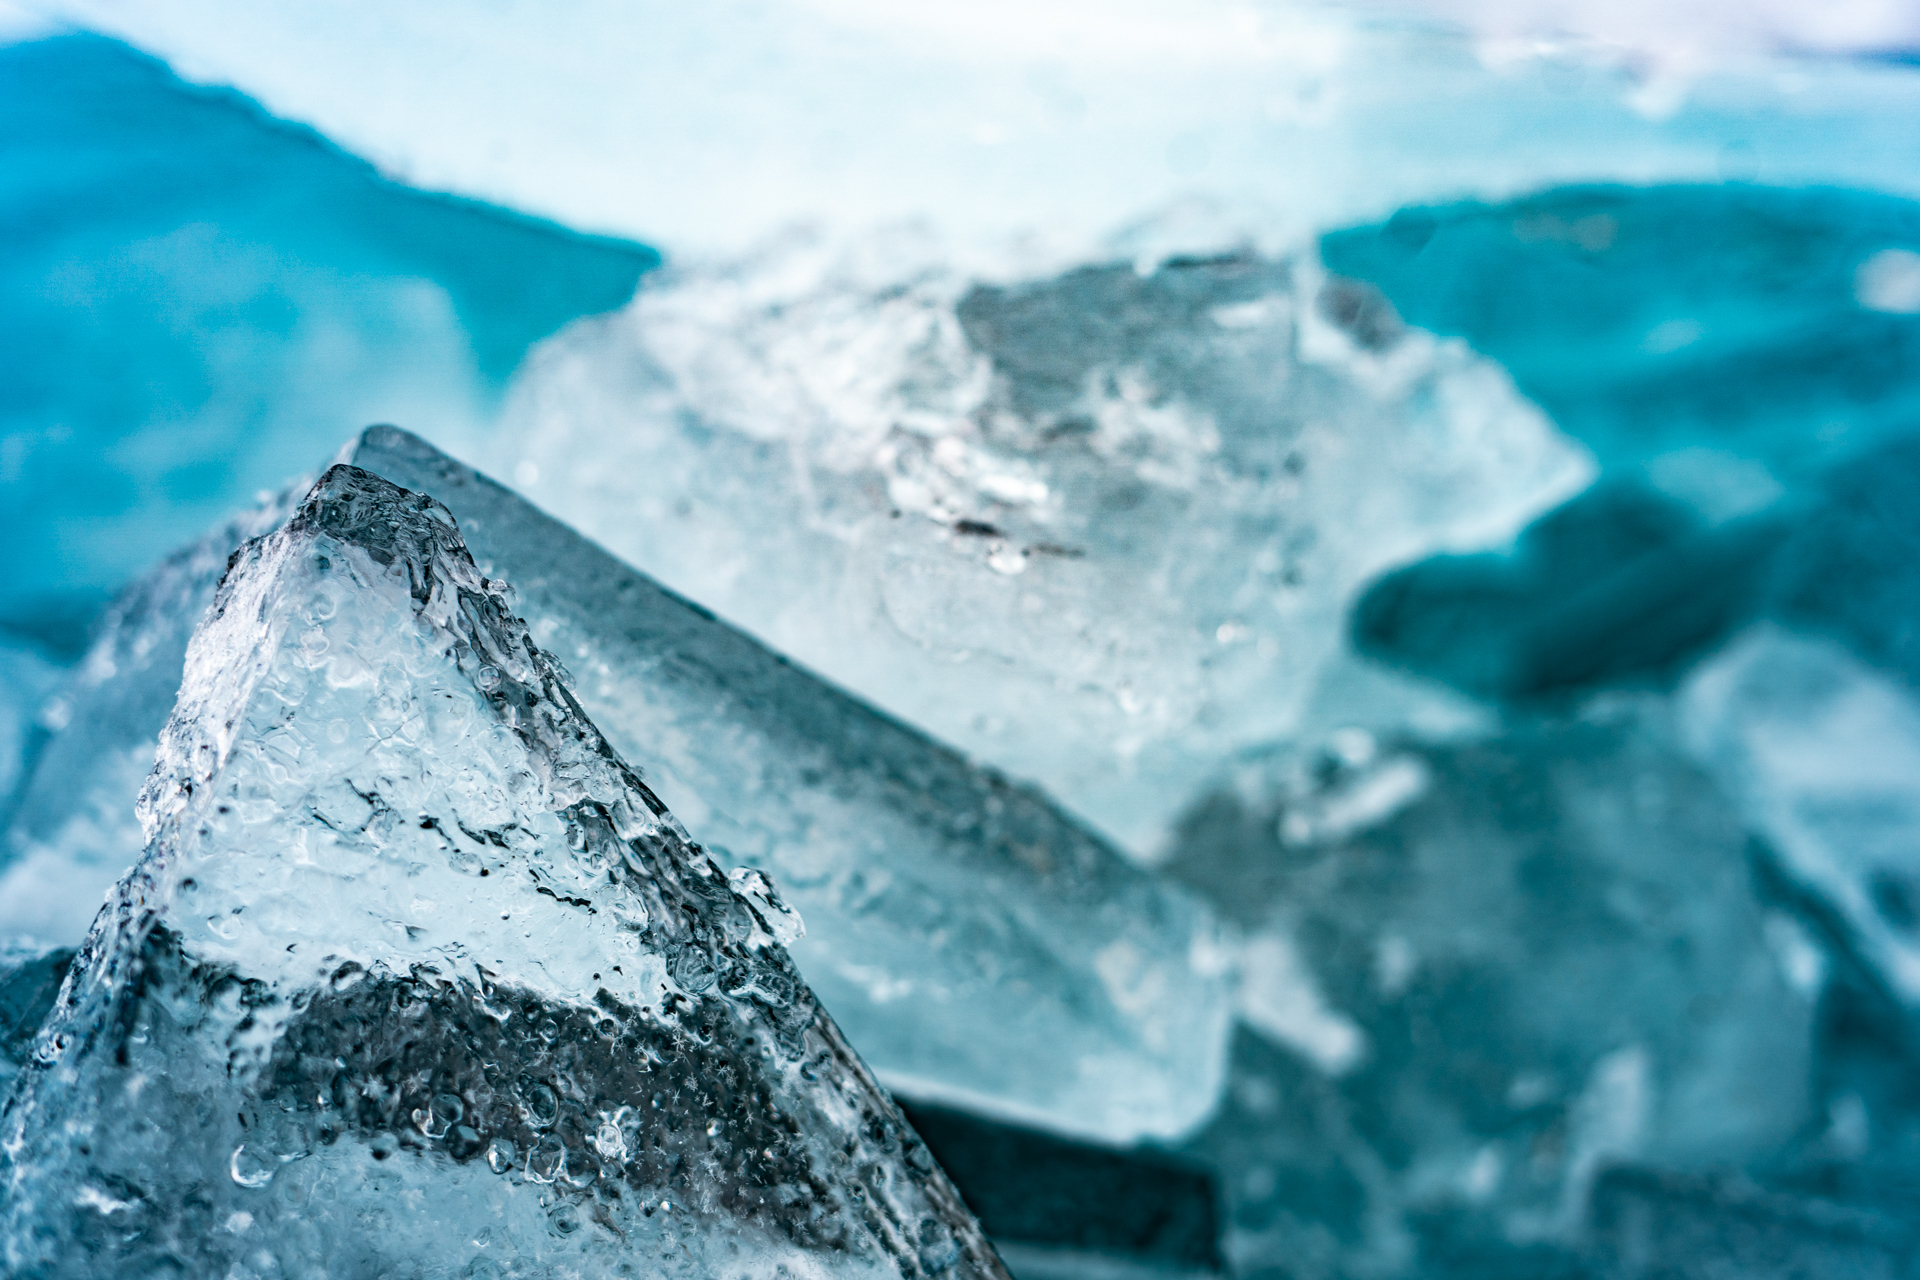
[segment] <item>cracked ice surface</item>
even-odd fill
[[[535,354],[495,455],[522,488],[622,556],[813,668],[980,758],[1035,781],[1141,856],[1154,854],[1175,812],[1222,754],[1288,732],[1340,651],[1345,607],[1370,575],[1426,551],[1498,540],[1587,481],[1592,463],[1515,393],[1503,372],[1459,345],[1406,329],[1368,288],[1323,277],[1313,264],[1245,254],[1080,266],[1049,278],[997,282],[941,265],[937,251],[903,237],[855,255],[791,240],[730,268],[673,272],[647,283],[626,313],[580,324]]]
[[[151,843],[92,931],[6,1110],[0,1243],[9,1272],[82,1275],[289,1269],[469,1276],[581,1270],[698,1276],[1004,1274],[945,1179],[799,979],[779,942],[798,926],[757,872],[722,873],[597,733],[497,589],[478,575],[444,507],[344,466],[328,472],[285,530],[247,544],[190,648],[181,695],[140,805]]]

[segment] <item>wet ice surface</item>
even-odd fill
[[[478,456],[496,476],[759,639],[764,649],[604,557],[497,486],[391,432],[362,438],[351,459],[446,502],[601,734],[721,862],[767,870],[809,924],[792,961],[885,1086],[898,1087],[1023,1277],[1210,1271],[1261,1277],[1848,1276],[1912,1273],[1920,1196],[1920,905],[1912,436],[1920,221],[1886,196],[1733,186],[1556,189],[1506,202],[1413,208],[1319,242],[1142,231],[1100,250],[986,260],[902,237],[806,240],[657,278],[624,314],[561,334],[520,379],[506,433]],[[724,1275],[703,1240],[785,1252],[796,1273],[939,1267],[944,1244],[864,1235],[865,1167],[912,1199],[916,1148],[888,1121],[849,1157],[765,1129],[767,1114],[812,1115],[734,1039],[605,986],[610,886],[530,888],[488,915],[508,868],[462,881],[442,846],[485,854],[455,823],[349,822],[346,840],[414,851],[399,875],[324,894],[330,801],[263,822],[286,882],[194,877],[242,911],[186,910],[178,892],[136,950],[113,916],[82,967],[136,966],[143,988],[79,987],[60,1018],[149,1010],[32,1065],[38,1013],[104,892],[145,845],[131,807],[228,551],[271,517],[219,533],[122,596],[64,690],[55,653],[9,613],[2,779],[25,780],[0,866],[0,933],[35,935],[0,952],[0,1075],[24,1069],[23,1201],[7,1200],[17,1248],[176,1250],[189,1274],[272,1274],[262,1249],[336,1249],[339,1270],[381,1272],[416,1244],[457,1275],[667,1258]],[[447,363],[445,309],[386,316],[377,305],[351,331],[432,337],[387,347],[429,373]],[[242,727],[229,769],[302,771],[359,742],[306,741],[292,763],[265,722]],[[288,401],[360,404],[360,377],[304,397],[324,367],[289,356]],[[368,926],[322,978],[307,951],[340,909]],[[1613,172],[1544,124],[1532,135],[1583,172]],[[163,271],[196,316],[221,279]],[[876,715],[781,664],[778,651],[865,695]],[[667,947],[663,979],[687,991],[710,976]],[[514,935],[521,921],[592,911],[587,927]],[[424,269],[426,296],[459,296],[477,277]],[[1049,791],[969,768],[922,729]],[[336,227],[283,245],[365,254]],[[215,824],[170,846],[226,857]],[[483,773],[519,749],[494,743],[459,762]],[[167,1177],[191,1164],[213,1173],[171,1200]],[[1176,883],[1226,922],[1217,946]],[[121,1167],[77,1150],[92,1123]],[[693,1008],[725,1003],[721,964]],[[588,1257],[614,1223],[628,1246]],[[227,243],[171,234],[172,251]]]
[[[1207,1115],[1223,1074],[1229,1012],[1226,975],[1206,911],[1179,889],[1152,880],[1030,788],[1011,784],[832,689],[637,574],[513,495],[403,431],[375,427],[346,450],[356,463],[450,504],[483,568],[516,585],[515,607],[541,644],[571,666],[574,691],[619,752],[646,765],[655,787],[708,845],[772,874],[811,925],[793,953],[814,988],[891,1087],[1114,1142],[1179,1136]],[[177,684],[188,631],[207,606],[231,548],[284,517],[285,504],[271,505],[176,556],[120,600],[64,700],[75,723],[46,752],[13,835],[13,862],[0,871],[5,924],[33,936],[77,942],[102,895],[141,846],[131,807]]]
[[[980,758],[1034,781],[1141,857],[1156,854],[1179,807],[1225,753],[1296,729],[1321,677],[1340,654],[1343,615],[1365,581],[1389,566],[1437,550],[1496,542],[1586,482],[1591,462],[1516,395],[1502,371],[1457,346],[1405,328],[1375,291],[1293,261],[1242,253],[1098,263],[1035,279],[1000,281],[941,265],[936,250],[905,239],[845,253],[811,242],[779,244],[733,267],[660,276],[619,317],[577,327],[542,351],[521,382],[498,453],[502,473],[615,552],[802,662]]]
[[[1189,895],[1136,869],[1032,786],[1014,784],[837,691],[649,581],[510,493],[401,431],[372,429],[355,444],[354,461],[402,484],[443,498],[461,520],[469,546],[485,567],[517,585],[516,606],[540,643],[568,664],[576,693],[618,751],[647,766],[656,787],[699,838],[728,857],[768,871],[808,922],[808,934],[789,948],[814,989],[888,1084],[918,1098],[947,1100],[1113,1142],[1178,1137],[1210,1110],[1224,1066],[1228,989],[1207,913]]]
[[[800,927],[762,875],[720,870],[599,736],[498,592],[475,571],[445,509],[354,468],[334,468],[282,532],[247,544],[190,649],[180,698],[140,805],[151,843],[93,929],[0,1119],[7,1134],[0,1243],[10,1271],[49,1275],[298,1273],[500,1275],[566,1272],[710,1275],[1003,1273],[963,1206],[794,970],[780,944]]]

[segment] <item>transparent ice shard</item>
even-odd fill
[[[1690,749],[1722,782],[1789,879],[1829,910],[1845,944],[1910,1012],[1920,1012],[1920,707],[1904,683],[1868,665],[1836,642],[1762,623],[1698,671],[1683,689],[1680,704]]]
[[[1005,1275],[955,1193],[800,979],[777,940],[792,924],[765,882],[733,885],[599,735],[505,599],[472,565],[447,509],[357,468],[332,468],[282,530],[244,546],[189,650],[185,679],[140,806],[151,843],[91,932],[0,1120],[6,1191],[0,1233],[7,1271],[40,1275],[152,1274],[685,1275]]]
[[[651,784],[707,845],[773,875],[809,927],[790,947],[808,981],[887,1083],[901,1091],[1112,1142],[1179,1135],[1203,1119],[1223,1077],[1229,1000],[1204,906],[1136,869],[1032,788],[1012,784],[821,682],[633,570],[517,497],[408,433],[384,426],[364,432],[342,456],[451,507],[482,569],[515,584],[515,609],[571,671],[574,692],[617,750],[647,767]],[[15,862],[0,872],[0,920],[54,941],[77,943],[99,899],[142,847],[131,806],[178,679],[187,634],[205,608],[232,547],[285,512],[285,504],[245,518],[178,556],[119,602],[68,697],[77,726],[54,742],[14,836]]]
[[[1367,579],[1408,558],[1500,540],[1587,481],[1591,462],[1517,395],[1498,366],[1401,324],[1376,292],[1298,261],[1247,254],[1097,262],[1038,279],[954,267],[926,245],[875,239],[858,256],[815,243],[780,245],[732,267],[671,272],[648,282],[625,313],[575,326],[532,356],[497,453],[502,474],[625,559],[858,694],[1046,790],[1141,857],[1157,853],[1175,814],[1224,754],[1289,733],[1342,643],[1347,606]]]
[[[1503,1249],[1575,1246],[1594,1179],[1614,1161],[1647,1161],[1680,1171],[1759,1163],[1788,1147],[1809,1120],[1814,1009],[1822,978],[1818,944],[1756,890],[1740,818],[1673,742],[1658,701],[1603,704],[1581,720],[1520,722],[1488,740],[1439,746],[1340,734],[1318,751],[1292,749],[1250,761],[1188,816],[1174,873],[1203,890],[1243,931],[1241,1025],[1222,1110],[1191,1149],[1216,1163],[1231,1219],[1226,1252],[1242,1272],[1276,1264],[1307,1275],[1415,1274],[1466,1241]]]

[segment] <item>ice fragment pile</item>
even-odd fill
[[[1179,889],[1153,881],[1030,787],[1015,786],[821,682],[629,568],[512,494],[405,432],[383,426],[366,431],[345,450],[355,463],[450,505],[482,567],[516,585],[516,607],[543,646],[570,665],[574,691],[623,757],[646,761],[652,784],[709,845],[774,876],[810,924],[793,955],[812,985],[892,1087],[1111,1141],[1180,1135],[1206,1116],[1223,1074],[1229,999],[1207,912]],[[165,713],[161,691],[176,686],[187,632],[207,605],[229,548],[285,511],[272,506],[174,558],[119,601],[67,698],[78,728],[56,738],[36,776],[0,886],[11,890],[13,928],[76,942],[97,900],[139,847],[129,801]]]
[[[149,848],[97,922],[4,1110],[0,1246],[11,1273],[70,1275],[324,1270],[348,1274],[1005,1275],[955,1194],[793,969],[780,944],[798,925],[758,872],[722,873],[599,735],[500,591],[476,571],[445,508],[352,466],[331,469],[282,531],[245,544],[189,652],[182,691],[140,806]]]

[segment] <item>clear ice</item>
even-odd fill
[[[1005,1274],[951,1187],[801,980],[781,945],[800,925],[760,872],[722,872],[599,734],[497,586],[477,572],[445,507],[359,469],[339,465],[324,475],[284,529],[244,545],[190,646],[181,693],[139,807],[150,843],[90,932],[0,1118],[0,1258],[15,1275],[606,1275],[763,1276]]]
[[[448,504],[482,570],[515,584],[515,606],[541,645],[569,667],[573,691],[622,757],[644,762],[652,786],[711,849],[773,875],[810,926],[789,948],[809,983],[889,1086],[923,1100],[940,1100],[1114,1142],[1175,1137],[1203,1120],[1224,1077],[1230,989],[1206,910],[1186,894],[1139,871],[1032,788],[1012,784],[824,684],[632,570],[509,492],[402,430],[369,429],[342,454],[356,464]],[[205,609],[231,548],[285,516],[282,504],[265,507],[175,557],[118,601],[66,698],[75,726],[51,743],[12,837],[14,862],[0,871],[0,922],[52,941],[77,942],[101,897],[141,845],[131,806],[177,683],[188,631]]]
[[[1044,789],[1141,857],[1157,855],[1180,806],[1225,755],[1294,730],[1341,647],[1345,609],[1374,574],[1418,555],[1499,540],[1589,479],[1592,463],[1518,396],[1497,366],[1402,324],[1376,290],[1323,274],[1313,263],[1243,253],[1094,264],[1015,284],[938,263],[935,249],[878,239],[858,256],[812,242],[778,245],[736,266],[656,275],[623,314],[578,324],[532,357],[494,453],[500,473],[625,559],[879,706]]]
[[[0,1273],[197,1276],[992,1271],[978,1234],[832,1029],[844,1028],[1025,1280],[1230,1272],[1247,1280],[1891,1280],[1920,1266],[1920,445],[1920,221],[1910,15],[1882,12],[1570,14],[1568,39],[1523,47],[1335,5],[1127,4],[1093,25],[877,5],[551,6],[414,21],[209,0],[53,0],[60,13],[143,46],[72,33],[0,49],[0,189],[26,221],[0,248],[0,345],[17,358],[0,410],[7,577],[0,589],[0,1156]],[[343,459],[449,507],[473,566],[426,499],[400,503],[435,583],[319,511],[280,530],[309,486],[179,556],[117,602],[64,690],[77,622],[137,567],[372,416],[401,419],[596,537],[637,571],[401,432],[365,435]],[[561,333],[520,374],[502,434],[481,428],[530,342],[627,297],[650,252],[401,188],[326,138],[426,185],[665,242],[676,260],[623,312]],[[186,672],[189,715],[168,736],[149,861],[133,805]],[[185,665],[230,553],[257,536],[209,636],[223,660]],[[1761,29],[1892,57],[1748,57]],[[1420,0],[1498,37],[1514,5]],[[1576,47],[1598,25],[1629,37],[1624,56]],[[940,240],[864,230],[925,216]],[[300,614],[358,572],[333,618]]]

